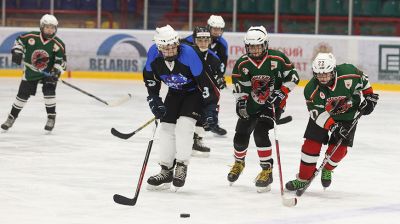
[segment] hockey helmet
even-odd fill
[[[194,44],[198,47],[201,52],[205,52],[208,51],[209,48],[211,43],[211,34],[208,28],[206,27],[195,27],[195,28],[193,31],[193,38]]]
[[[220,37],[223,33],[225,25],[224,19],[220,16],[215,15],[211,15],[208,20],[207,22],[207,26],[209,29],[213,40],[215,40]]]
[[[333,54],[331,53],[318,53],[312,64],[312,67],[313,75],[318,82],[322,85],[331,85],[336,77],[336,60]]]
[[[261,59],[267,53],[269,40],[268,39],[268,34],[264,26],[253,26],[248,29],[248,30],[245,36],[244,41],[247,55],[251,58],[254,59]]]
[[[154,36],[154,40],[157,46],[158,50],[162,53],[165,60],[169,61],[173,61],[178,55],[178,48],[180,43],[179,40],[179,35],[169,24],[165,26],[158,28],[156,28],[156,33]]]
[[[58,25],[58,21],[54,15],[46,14],[45,15],[44,14],[40,20],[40,30],[44,38],[49,39],[53,38],[56,34]],[[54,31],[53,33],[45,33],[45,29],[44,31],[45,26],[53,26],[55,30]]]

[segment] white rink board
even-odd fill
[[[400,38],[394,37],[367,37],[349,36],[315,35],[270,34],[270,48],[281,50],[293,61],[302,79],[309,79],[311,75],[310,63],[318,52],[333,52],[337,59],[338,63],[352,63],[368,74],[372,82],[393,83],[398,83],[400,79]],[[146,59],[146,51],[152,44],[154,31],[132,30],[108,30],[86,29],[64,29],[60,28],[57,35],[65,42],[67,51],[68,69],[74,71],[110,71],[133,72],[141,72]],[[31,28],[0,28],[0,69],[12,68],[10,49],[16,36],[20,32],[36,30]],[[229,59],[227,73],[231,73],[235,60],[245,52],[243,41],[244,33],[232,33],[226,32],[223,36],[227,39],[229,46]],[[179,32],[183,38],[192,32]],[[389,74],[384,77],[378,78],[378,73]]]

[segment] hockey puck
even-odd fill
[[[189,218],[190,216],[190,214],[186,213],[181,213],[180,216],[182,218]]]

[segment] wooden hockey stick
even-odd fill
[[[153,122],[153,121],[157,119],[154,117],[148,121],[137,129],[130,133],[122,133],[117,130],[114,128],[111,129],[111,134],[115,136],[122,139],[128,139],[144,128],[146,127]]]

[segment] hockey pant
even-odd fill
[[[234,154],[235,160],[239,160],[244,161],[247,153],[247,149],[249,144],[250,136],[252,132],[260,161],[260,165],[264,164],[269,163],[273,164],[271,144],[268,133],[270,129],[272,129],[271,123],[259,120],[256,118],[251,118],[249,119],[238,119],[235,131],[234,142]]]

